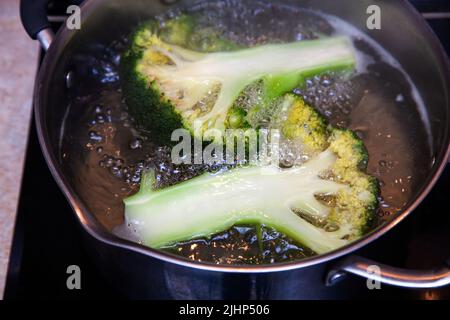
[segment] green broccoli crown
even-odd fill
[[[182,16],[167,22],[160,30],[151,23],[146,25],[137,31],[131,41],[130,49],[122,56],[122,77],[124,84],[124,93],[132,114],[141,126],[167,141],[172,130],[182,127],[189,129],[196,137],[208,129],[217,129],[221,130],[238,125],[252,125],[246,118],[252,110],[239,105],[246,98],[251,99],[249,88],[259,87],[258,104],[263,107],[303,83],[306,77],[327,71],[354,68],[355,60],[353,49],[347,38],[339,37],[272,45],[266,45],[250,48],[241,48],[211,27],[199,27],[194,16]],[[240,113],[236,113],[236,109],[241,109]]]
[[[348,185],[348,189],[344,189],[333,195],[316,195],[319,200],[333,207],[326,219],[313,217],[317,221],[321,221],[329,228],[333,229],[345,227],[349,232],[348,238],[357,237],[365,233],[373,219],[373,214],[378,204],[379,189],[377,180],[365,173],[368,162],[368,153],[362,140],[352,131],[345,129],[339,129],[329,126],[325,118],[315,109],[304,102],[301,98],[288,93],[276,106],[275,116],[272,120],[275,128],[281,128],[281,133],[285,138],[303,146],[302,151],[310,157],[322,152],[331,152],[336,156],[336,160],[332,167],[321,173],[322,178]]]
[[[361,236],[370,228],[370,224],[374,218],[374,212],[378,205],[379,185],[377,180],[364,172],[367,166],[368,160],[368,153],[362,140],[353,132],[349,130],[337,129],[332,129],[329,139],[330,144],[329,149],[333,151],[337,156],[336,163],[333,165],[331,177],[336,181],[347,184],[351,187],[350,192],[344,193],[340,192],[337,197],[336,207],[329,219],[336,221],[344,221],[356,227],[354,232],[355,236]]]

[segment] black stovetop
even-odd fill
[[[92,263],[82,244],[82,230],[68,203],[54,181],[43,158],[38,141],[34,121],[30,131],[24,174],[5,293],[5,299],[43,299],[122,298],[103,278],[102,273]],[[450,255],[450,220],[448,199],[450,182],[450,167],[448,167],[432,192],[414,213],[395,229],[371,245],[360,254],[364,255],[366,251],[372,252],[371,258],[400,267],[411,268],[426,268],[440,266]],[[450,287],[431,290],[410,290],[383,286],[382,290],[367,292],[367,298],[384,299],[450,299]],[[450,52],[450,18],[429,20],[430,24],[441,39],[447,51]],[[66,270],[69,265],[78,265],[82,271],[82,290],[68,290],[66,285],[67,275]],[[445,10],[450,11],[450,2],[445,1],[413,1],[422,11]],[[52,8],[57,11],[58,5]]]

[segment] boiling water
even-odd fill
[[[202,13],[201,24],[214,26],[235,42],[249,46],[267,43],[299,41],[335,34],[346,34],[352,38],[360,60],[357,73],[350,79],[333,74],[308,79],[306,86],[293,91],[322,112],[334,126],[351,128],[363,139],[370,155],[368,172],[379,179],[382,192],[379,213],[379,223],[383,223],[402,209],[425,177],[426,171],[422,164],[430,158],[426,120],[419,110],[424,107],[412,83],[393,58],[351,26],[335,18],[295,8],[262,4],[245,5],[239,1],[226,1],[200,5],[190,10]],[[156,168],[158,187],[167,186],[193,177],[207,170],[222,170],[221,166],[209,167],[194,165],[175,166],[171,162],[169,148],[147,138],[137,131],[123,99],[118,71],[120,56],[126,46],[127,39],[123,38],[105,47],[99,55],[81,55],[76,58],[77,69],[73,71],[70,92],[71,102],[64,126],[61,144],[63,162],[72,176],[76,190],[100,222],[109,230],[124,237],[133,238],[124,226],[124,207],[122,199],[138,191],[141,173],[148,167]],[[208,239],[201,239],[179,244],[167,250],[192,260],[229,264],[256,263],[270,263],[303,258],[314,254],[310,250],[303,248],[275,230],[263,227],[259,229],[253,226],[238,226]],[[157,18],[163,25],[166,18],[178,14],[174,12],[166,16]]]

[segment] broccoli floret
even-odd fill
[[[285,170],[276,166],[236,168],[221,174],[206,174],[164,189],[156,190],[153,187],[155,176],[152,170],[144,175],[140,191],[136,195],[125,199],[125,214],[127,223],[133,227],[144,244],[157,248],[169,246],[181,241],[210,236],[227,229],[234,225],[252,223],[263,224],[274,228],[319,254],[334,250],[360,237],[367,231],[377,206],[378,185],[376,180],[362,170],[367,163],[367,152],[361,140],[350,131],[338,129],[326,125],[325,121],[316,110],[309,106],[296,96],[288,95],[279,103],[288,111],[285,120],[285,134],[306,145],[314,147],[317,153],[304,163]]]
[[[282,98],[281,103],[278,103],[276,111],[271,120],[271,128],[280,130],[284,138],[295,142],[302,145],[302,153],[312,156],[324,150],[328,144],[328,134],[329,136],[328,124],[325,118],[321,115],[312,107],[308,105],[302,100],[293,95],[289,94]]]
[[[160,37],[169,43],[180,46],[186,46],[189,39],[195,28],[196,22],[194,16],[183,15],[170,20],[166,21],[160,31]],[[157,29],[153,28],[152,32],[156,32]]]
[[[183,127],[191,131],[194,136],[201,136],[205,130],[212,128],[222,130],[226,129],[229,124],[241,123],[245,125],[249,121],[241,121],[235,117],[230,122],[230,111],[241,107],[237,105],[240,96],[246,92],[246,88],[259,84],[261,93],[259,97],[260,104],[266,104],[302,84],[306,77],[332,70],[347,69],[352,70],[355,64],[354,50],[348,39],[343,37],[327,38],[317,40],[262,46],[237,50],[238,46],[226,39],[211,27],[198,29],[195,21],[188,17],[181,17],[166,24],[167,30],[159,31],[152,27],[145,26],[138,31],[131,40],[131,47],[122,55],[122,78],[124,93],[132,115],[142,127],[164,142],[170,140],[170,135],[173,130]],[[243,118],[248,113],[248,109],[241,108]]]

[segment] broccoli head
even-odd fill
[[[261,108],[303,83],[306,77],[334,70],[353,70],[355,63],[354,50],[349,40],[344,37],[338,37],[281,44],[271,44],[248,48],[241,48],[211,27],[200,27],[193,16],[182,16],[167,22],[161,28],[151,24],[144,25],[132,37],[130,47],[122,56],[121,67],[121,76],[124,94],[131,113],[141,127],[163,142],[170,141],[170,135],[173,130],[186,127],[194,136],[200,136],[208,129],[217,129],[222,130],[252,124],[246,118],[257,106]],[[257,105],[243,107],[240,103],[257,87],[259,93]]]
[[[274,107],[283,120],[276,118],[275,123],[282,128],[282,134],[314,151],[305,162],[289,168],[281,168],[277,166],[259,166],[239,167],[220,174],[205,174],[167,188],[157,190],[153,187],[155,176],[153,171],[148,171],[145,175],[139,192],[125,200],[125,213],[127,223],[133,227],[144,244],[157,248],[166,247],[181,241],[210,236],[227,229],[234,225],[252,223],[263,224],[274,228],[319,254],[336,249],[360,237],[367,231],[377,206],[378,185],[376,180],[364,172],[368,156],[361,140],[352,131],[337,129],[329,126],[316,110],[308,105],[298,97],[288,94],[277,102]]]

